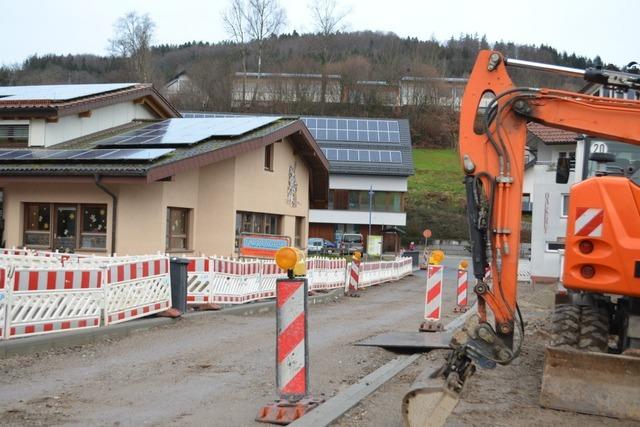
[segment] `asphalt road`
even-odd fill
[[[20,356],[0,361],[0,425],[89,425],[112,426],[157,425],[195,425],[244,426],[263,425],[253,421],[259,408],[275,398],[275,317],[274,313],[245,317],[220,312],[181,321],[174,325],[132,334],[126,338],[42,354]],[[352,346],[354,342],[387,331],[415,331],[421,320],[426,280],[424,270],[400,281],[369,288],[358,298],[344,298],[332,303],[312,306],[309,311],[310,387],[314,396],[331,397],[392,359],[394,354],[378,348]],[[445,320],[452,318],[456,271],[452,269],[445,276],[444,306]],[[459,258],[448,258],[444,265],[455,266]]]

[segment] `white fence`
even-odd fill
[[[71,330],[105,326],[161,312],[171,307],[171,288],[168,257],[163,255],[113,257],[85,256],[19,249],[0,249],[0,339],[5,339]],[[272,260],[244,260],[216,257],[189,258],[187,269],[187,304],[219,303],[238,304],[275,297],[276,279],[286,277],[285,273]],[[307,262],[309,291],[345,288],[348,265],[344,259],[310,258]],[[399,258],[394,261],[363,263],[363,286],[367,286],[397,280],[412,272],[410,258]]]
[[[287,276],[272,260],[244,260],[216,257],[208,258],[207,257],[189,258],[188,273],[188,286],[187,303],[193,305],[212,303],[238,304],[275,297],[276,280]],[[310,291],[344,288],[348,277],[347,272],[349,266],[345,259],[329,258],[311,258],[307,261],[307,271],[308,287]],[[394,261],[386,261],[361,263],[365,273],[361,276],[360,287],[368,286],[398,280],[412,272],[411,258],[399,258]]]

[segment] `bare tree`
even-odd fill
[[[116,21],[114,25],[114,37],[109,40],[111,53],[128,59],[129,64],[137,79],[144,82],[150,81],[152,72],[151,67],[151,53],[150,48],[155,27],[155,23],[151,19],[148,14],[141,15],[134,11],[131,11]]]
[[[222,13],[222,18],[226,32],[237,45],[240,50],[243,76],[242,77],[242,99],[241,103],[244,104],[246,96],[247,55],[248,57],[247,40],[247,28],[248,24],[246,19],[247,13],[247,6],[245,0],[231,0],[229,8]]]
[[[321,94],[320,98],[321,106],[321,111],[324,112],[324,107],[326,102],[327,82],[327,66],[332,62],[332,58],[330,46],[333,35],[344,29],[344,20],[349,11],[338,9],[336,0],[311,0],[310,5],[314,22],[315,29],[319,34],[321,38],[321,50],[320,54],[321,66]]]

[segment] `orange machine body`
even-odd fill
[[[571,187],[565,247],[565,256],[562,281],[567,289],[636,297],[640,297],[640,187],[628,178],[622,177],[605,176],[589,178]]]

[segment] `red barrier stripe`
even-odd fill
[[[300,282],[300,286],[297,287],[293,286],[283,286],[278,289],[277,308],[281,308],[287,301],[291,296],[293,294],[302,286],[303,286],[303,282]]]
[[[440,308],[438,307],[430,313],[427,317],[428,318],[439,318],[440,316]]]
[[[278,363],[282,362],[300,342],[304,340],[304,333],[305,317],[304,313],[300,313],[278,336],[278,353],[277,357]]]
[[[306,371],[304,367],[302,367],[291,380],[288,384],[284,385],[281,390],[282,393],[289,394],[294,394],[303,395],[306,391]]]
[[[47,290],[56,290],[57,272],[55,271],[48,271],[49,272],[46,272],[47,276],[46,287]]]
[[[433,300],[440,294],[441,290],[441,282],[437,282],[432,288],[428,290],[427,297],[427,301],[429,302]]]
[[[604,216],[604,211],[600,211],[586,224],[576,233],[576,235],[583,236],[589,236],[591,232],[593,232],[596,228],[602,224]]]

